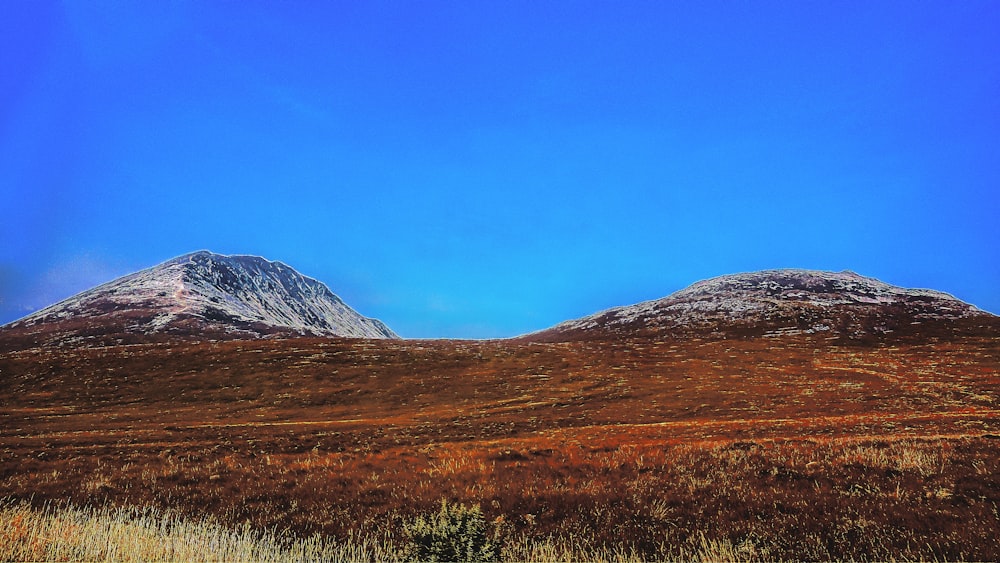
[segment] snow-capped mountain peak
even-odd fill
[[[235,337],[249,337],[280,333],[371,338],[397,338],[396,334],[378,320],[363,317],[320,282],[300,274],[285,264],[254,256],[227,256],[200,251],[178,257],[151,268],[122,277],[79,294],[15,322],[10,327],[28,327],[49,323],[85,324],[91,330],[102,325],[116,326],[128,333],[230,334]]]

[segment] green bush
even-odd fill
[[[454,505],[442,500],[440,510],[430,514],[419,516],[403,527],[410,544],[405,556],[411,561],[442,562],[488,562],[497,560],[500,552],[499,530],[495,530],[491,537],[488,533],[487,525],[479,506],[475,505],[468,508],[464,504]]]

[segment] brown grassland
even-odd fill
[[[546,343],[518,341],[380,341],[312,338],[216,342],[167,342],[86,348],[0,349],[0,499],[0,544],[14,545],[27,533],[24,522],[51,507],[137,508],[236,530],[263,530],[279,538],[322,538],[355,548],[336,557],[392,559],[406,519],[435,508],[441,499],[477,505],[507,541],[504,560],[589,559],[841,559],[1000,560],[1000,344],[994,334],[969,334],[921,342],[900,340],[858,345],[805,337],[659,340],[640,339]]]

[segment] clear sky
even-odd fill
[[[511,337],[610,307],[664,296],[702,278],[779,266],[854,271],[907,287],[933,287],[1000,314],[1000,2],[627,1],[99,2],[5,2],[0,12],[0,322],[7,322],[101,282],[198,249],[278,259],[328,285],[362,314],[380,318],[404,337]]]

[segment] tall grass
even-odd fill
[[[993,438],[828,439],[687,443],[666,446],[631,435],[592,438],[585,447],[566,432],[567,443],[512,438],[489,450],[447,443],[424,449],[401,463],[400,458],[311,453],[260,467],[276,473],[249,472],[232,487],[235,496],[254,484],[262,501],[253,505],[237,502],[212,509],[218,520],[197,517],[199,506],[176,504],[178,512],[153,509],[93,509],[54,504],[43,507],[0,498],[0,561],[21,560],[401,561],[408,556],[406,519],[420,518],[417,511],[429,509],[434,497],[485,506],[491,526],[499,529],[498,554],[500,561],[764,561],[781,559],[814,560],[1000,560],[996,539],[1000,524],[997,457]],[[378,475],[380,487],[352,492],[306,489],[291,496],[278,482],[355,484],[342,476],[362,476]],[[193,473],[191,488],[168,489],[175,497],[221,481],[197,476],[224,470],[192,464],[169,468],[169,472]],[[256,525],[227,527],[219,522],[236,522],[301,501],[309,504],[293,513],[299,520],[255,519]],[[292,530],[323,530],[325,536],[308,538],[267,531],[276,521]],[[374,508],[361,504],[367,491],[386,491],[387,505]],[[295,523],[328,521],[353,522],[354,528],[293,527]],[[97,477],[125,490],[129,483],[110,473]],[[436,475],[447,464],[449,480]],[[393,468],[373,474],[371,468]]]
[[[391,542],[350,541],[335,543],[319,537],[300,539],[253,529],[247,524],[232,530],[209,519],[193,520],[151,509],[94,509],[69,506],[35,509],[24,503],[7,502],[0,505],[0,561],[249,561],[262,562],[295,561],[394,561],[398,559],[391,548]]]
[[[2,501],[0,505],[0,561],[197,561],[282,562],[286,561],[363,562],[376,561],[399,562],[409,554],[387,536],[379,540],[356,538],[337,543],[317,536],[301,539],[256,530],[247,525],[232,529],[208,519],[195,520],[151,509],[95,509],[70,506],[34,508],[24,502]],[[638,563],[648,559],[629,548],[593,548],[571,538],[533,538],[519,536],[507,540],[500,554],[500,560],[533,563],[584,561],[606,563]],[[724,541],[709,540],[702,536],[677,550],[662,545],[661,561],[747,561],[757,559],[756,554]]]

